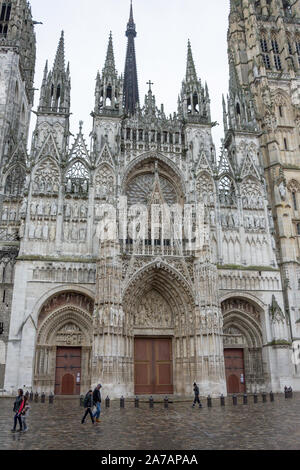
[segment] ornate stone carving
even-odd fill
[[[135,327],[148,327],[167,328],[171,328],[173,325],[171,308],[163,297],[156,291],[152,289],[146,296],[142,298],[136,306],[136,311],[134,314],[134,318],[133,323]]]

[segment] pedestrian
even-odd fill
[[[98,384],[93,393],[93,403],[95,407],[96,405],[96,411],[93,415],[93,418],[97,417],[96,418],[96,423],[99,423],[100,421],[101,407],[101,394],[100,389],[102,388],[102,384]]]
[[[28,431],[27,420],[28,416],[29,417],[30,408],[29,400],[27,395],[26,393],[24,400],[24,406],[21,415],[23,430],[24,433]]]
[[[16,398],[14,405],[13,410],[15,414],[14,419],[14,426],[12,430],[10,431],[15,432],[16,432],[16,430],[17,422],[19,422],[20,428],[17,432],[21,432],[22,430],[22,422],[21,415],[24,405],[24,393],[22,389],[19,389],[18,391],[18,395]]]
[[[195,397],[194,398],[193,409],[195,406],[197,402],[199,404],[199,408],[202,408],[202,405],[200,401],[199,394],[200,394],[198,385],[194,382],[194,387],[193,389]]]
[[[94,405],[93,398],[93,391],[91,390],[89,390],[86,395],[84,399],[84,407],[86,410],[81,422],[83,425],[85,422],[85,420],[88,414],[90,415],[93,424],[95,423],[94,418],[92,413],[92,409]]]

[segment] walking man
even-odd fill
[[[97,417],[96,418],[96,423],[99,423],[100,421],[101,407],[101,394],[100,389],[102,388],[102,384],[98,384],[93,393],[93,402],[95,407],[96,405],[96,411],[93,415],[93,418]]]
[[[93,425],[95,421],[93,417],[92,411],[91,411],[94,405],[93,400],[93,392],[94,391],[90,390],[89,391],[86,395],[84,401],[84,407],[86,410],[85,414],[82,419],[82,423],[83,425],[88,414],[89,414],[91,418]]]
[[[194,398],[193,409],[195,406],[197,402],[199,404],[199,408],[202,408],[202,405],[200,401],[199,394],[200,394],[198,385],[194,382],[194,393],[195,397]]]

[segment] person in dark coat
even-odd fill
[[[14,426],[12,430],[10,431],[15,432],[16,432],[17,421],[18,423],[19,421],[20,428],[17,432],[21,432],[23,428],[22,423],[21,415],[24,407],[24,393],[22,389],[18,389],[18,395],[16,398],[14,405],[13,410],[15,414],[14,419]]]
[[[194,396],[194,401],[193,406],[194,408],[197,402],[199,404],[199,408],[202,408],[202,404],[201,404],[199,396],[200,394],[198,385],[195,382],[194,385],[194,389],[193,387],[195,398]]]
[[[96,422],[98,423],[100,422],[101,406],[101,394],[100,389],[102,388],[102,384],[98,384],[93,393],[93,402],[95,407],[96,405],[96,411],[93,415],[93,418],[97,417],[96,418]]]
[[[85,422],[85,420],[88,414],[90,415],[93,424],[95,423],[94,418],[92,413],[92,409],[94,405],[93,396],[93,391],[91,390],[89,390],[85,397],[84,402],[84,406],[86,410],[81,422],[83,425]]]

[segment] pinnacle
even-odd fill
[[[57,50],[55,59],[54,64],[53,70],[56,71],[65,71],[65,66],[64,47],[64,31],[62,31]]]
[[[110,32],[106,59],[105,64],[103,71],[103,73],[109,73],[116,74],[115,62],[114,55],[113,45],[112,32]]]
[[[190,81],[197,81],[197,76],[194,62],[192,52],[191,43],[189,39],[188,42],[188,48],[187,63],[187,67],[186,78],[187,82]]]

